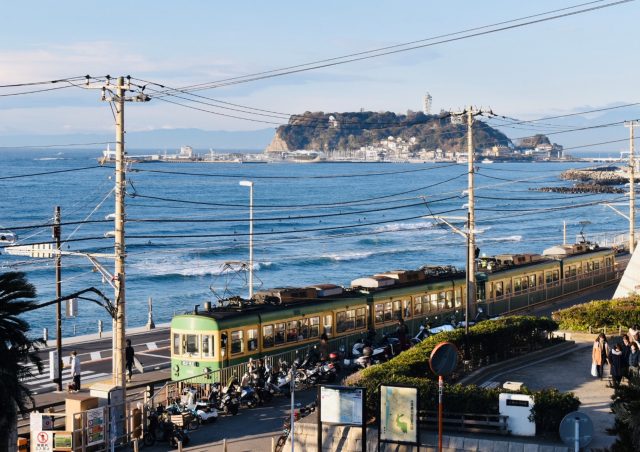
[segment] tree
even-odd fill
[[[0,410],[0,438],[7,439],[17,415],[16,407],[21,411],[26,411],[28,402],[34,403],[30,391],[21,381],[33,375],[30,364],[34,364],[36,369],[41,373],[42,367],[41,359],[35,354],[43,340],[29,338],[27,334],[30,329],[30,324],[20,316],[35,307],[36,290],[34,286],[28,282],[24,273],[20,272],[9,272],[0,275],[0,399],[4,408]]]
[[[629,376],[628,385],[619,385],[615,390],[611,406],[612,410],[615,415],[615,423],[610,433],[617,434],[617,438],[610,450],[613,452],[630,452],[640,450],[640,375],[636,372],[632,372]]]

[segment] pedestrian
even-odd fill
[[[134,364],[134,350],[131,344],[131,340],[127,338],[126,342],[125,355],[126,366],[128,374],[128,380],[131,380],[132,374],[132,368]]]
[[[326,333],[323,333],[320,338],[320,343],[319,347],[320,359],[321,361],[325,361],[328,360],[329,356],[329,348],[328,337]]]
[[[400,344],[401,350],[405,350],[408,349],[408,337],[409,333],[408,328],[404,321],[402,317],[398,317],[398,324],[396,330],[396,335],[399,340]]]
[[[628,360],[629,370],[629,375],[638,375],[639,371],[640,361],[640,353],[639,348],[637,343],[632,342],[630,346],[630,351]]]
[[[610,369],[611,376],[612,378],[613,386],[617,388],[620,384],[622,377],[622,357],[623,355],[622,350],[622,346],[620,343],[616,343],[612,351],[611,351],[609,359],[611,368]]]
[[[627,333],[622,336],[623,341],[621,345],[622,357],[622,361],[621,365],[622,375],[624,378],[628,378],[629,361],[630,347],[631,344]]]
[[[595,365],[596,369],[596,376],[602,380],[604,367],[609,359],[609,348],[606,337],[604,333],[600,333],[594,342],[592,350],[592,365]]]
[[[70,362],[71,370],[71,375],[73,379],[73,390],[78,392],[81,388],[81,365],[79,357],[78,358],[77,353],[74,349],[71,354]]]

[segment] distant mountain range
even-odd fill
[[[270,128],[251,131],[210,131],[198,129],[160,129],[148,131],[132,132],[126,132],[126,146],[129,152],[142,151],[165,152],[174,153],[182,146],[187,145],[199,151],[207,151],[211,149],[217,151],[252,152],[260,152],[264,150],[274,136],[275,130]],[[57,135],[35,135],[0,135],[0,146],[4,148],[14,146],[19,147],[92,143],[113,142],[115,138],[113,134],[79,134]],[[77,146],[78,149],[103,149],[104,145]]]

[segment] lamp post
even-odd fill
[[[249,299],[253,299],[253,187],[254,183],[251,181],[246,181],[244,180],[239,182],[239,185],[249,187],[250,191],[249,214]]]

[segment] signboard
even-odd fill
[[[51,350],[49,353],[49,379],[53,381],[58,379],[58,357],[57,350]]]
[[[105,442],[105,421],[104,408],[100,407],[101,408],[92,409],[87,411],[87,446],[102,444]]]
[[[31,452],[53,452],[53,431],[38,431],[31,433]]]
[[[54,451],[58,452],[73,451],[72,443],[73,445],[73,436],[72,432],[53,431],[53,443]]]
[[[530,420],[529,416],[534,405],[534,401],[532,396],[521,394],[501,393],[499,396],[499,411],[500,415],[507,416],[507,426],[512,434],[520,436],[535,436],[536,432],[535,422]]]
[[[320,400],[322,408],[320,421],[323,423],[346,425],[355,425],[359,426],[363,425],[363,389],[359,388],[333,387],[321,386],[320,391]]]
[[[380,388],[380,420],[379,437],[380,441],[389,442],[418,444],[418,411],[417,407],[418,397],[418,389],[414,387],[382,386]]]

